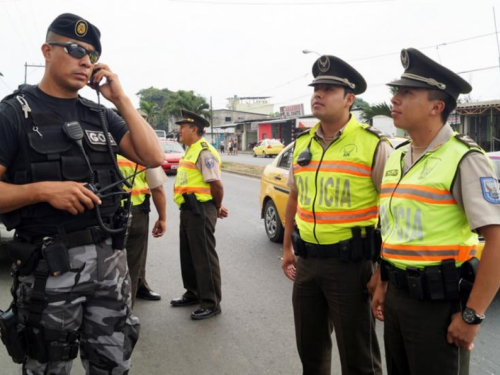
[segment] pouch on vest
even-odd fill
[[[52,276],[57,276],[61,275],[70,270],[71,266],[70,265],[68,250],[66,246],[61,239],[52,242],[47,244],[42,247],[42,253],[44,258],[48,265],[49,271]]]
[[[475,256],[462,264],[460,268],[462,278],[460,279],[459,284],[459,293],[462,298],[466,297],[467,298],[471,291],[473,286],[479,265],[479,261]]]
[[[9,256],[15,267],[19,272],[20,275],[25,276],[32,274],[35,269],[37,263],[39,258],[39,246],[28,242],[11,241],[6,244]]]

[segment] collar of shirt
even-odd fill
[[[424,152],[418,159],[414,160],[413,165],[424,155],[429,152],[434,152],[447,142],[453,135],[454,131],[449,124],[445,124],[440,130]],[[412,166],[411,159],[411,144],[407,146],[407,150],[406,154],[403,159],[405,166],[405,171]]]

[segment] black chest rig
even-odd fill
[[[64,121],[53,113],[45,113],[41,110],[34,109],[28,113],[22,104],[24,99],[29,106],[30,95],[23,95],[34,87],[24,87],[7,98],[6,103],[16,108],[18,115],[17,122],[22,134],[19,151],[13,162],[8,168],[4,177],[5,182],[18,185],[47,181],[71,181],[87,183],[91,182],[91,173],[81,149],[63,131]],[[0,215],[2,220],[9,230],[14,228],[21,232],[31,235],[43,235],[56,233],[61,231],[70,232],[98,225],[95,210],[89,210],[75,216],[64,211],[58,210],[47,203],[39,203]],[[99,117],[99,107],[94,103],[80,97],[76,105],[78,117],[72,121],[79,121],[84,133],[83,145],[93,171],[97,190],[120,180],[113,168],[113,161],[109,151]],[[107,197],[102,197],[101,216],[104,222],[110,223],[120,206],[121,195],[110,193],[122,191],[119,183],[116,188],[107,191]],[[115,158],[118,151],[118,144],[111,138],[112,150]]]

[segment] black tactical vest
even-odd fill
[[[17,125],[23,128],[19,151],[13,162],[8,168],[3,178],[4,182],[18,185],[46,181],[65,181],[90,182],[90,172],[83,153],[76,143],[68,138],[62,129],[63,121],[52,113],[31,111],[26,119],[16,96],[21,95],[28,103],[32,95],[24,95],[35,90],[34,86],[24,86],[3,100],[15,108],[18,114]],[[86,210],[83,214],[73,215],[65,211],[57,210],[47,203],[38,203],[1,215],[0,218],[9,230],[16,228],[19,232],[32,236],[54,234],[63,230],[67,233],[98,225],[95,210]],[[94,172],[95,184],[98,189],[120,180],[113,168],[113,162],[107,146],[99,115],[100,110],[97,104],[80,97],[76,103],[78,118],[74,120],[79,122],[84,132],[83,146]],[[102,199],[101,215],[105,223],[110,223],[119,207],[122,196],[116,194]],[[118,150],[118,146],[110,134],[114,158]],[[108,190],[105,194],[121,191],[119,183],[117,188]]]

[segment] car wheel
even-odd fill
[[[266,151],[263,151],[262,156],[265,158],[267,158],[267,156],[265,152]]]
[[[272,200],[268,200],[265,206],[264,211],[264,222],[266,233],[269,239],[273,242],[282,242],[284,234],[284,229],[279,216],[278,212],[274,203]]]
[[[256,153],[253,151],[252,150],[252,155],[253,157],[257,157]]]

